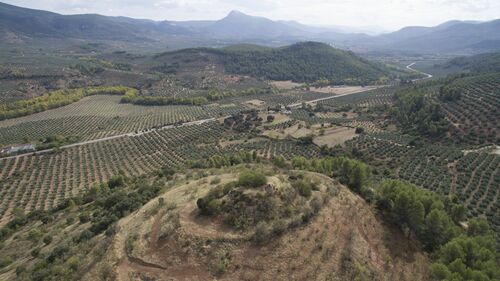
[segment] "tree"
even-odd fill
[[[450,215],[452,219],[455,223],[459,223],[459,222],[464,220],[466,215],[466,209],[463,205],[459,204],[453,204],[450,211]]]
[[[435,250],[441,245],[447,242],[452,238],[454,234],[453,223],[447,214],[442,210],[437,209],[433,209],[427,216],[425,219],[425,228],[423,237],[424,237],[423,241],[427,249],[431,250]]]
[[[268,115],[267,117],[267,121],[268,123],[272,123],[275,119],[276,118],[272,115]]]
[[[432,277],[438,280],[441,280],[446,279],[451,276],[451,273],[448,268],[444,264],[438,263],[433,263],[431,267],[431,273]]]
[[[355,130],[356,135],[357,134],[361,134],[364,133],[364,128],[360,127],[357,127]]]
[[[346,173],[348,177],[348,186],[354,190],[354,191],[359,193],[362,192],[362,188],[368,183],[370,176],[370,171],[368,166],[360,162],[354,162],[350,165],[351,167],[350,172]]]

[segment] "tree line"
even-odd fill
[[[101,87],[92,87],[73,89],[69,89],[52,91],[34,98],[17,101],[13,103],[5,104],[6,103],[0,105],[0,120],[9,119],[28,115],[67,105],[77,101],[87,96],[96,95],[133,95],[137,90],[128,87],[120,86]]]

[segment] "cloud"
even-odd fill
[[[220,19],[232,10],[237,10],[254,15],[266,17],[277,20],[295,20],[310,24],[323,25],[368,26],[381,26],[388,29],[394,29],[409,25],[435,25],[448,20],[455,19],[490,20],[500,16],[500,1],[496,0],[360,0],[356,1],[334,0],[189,0],[102,0],[98,1],[84,0],[6,0],[8,4],[53,11],[65,14],[84,13],[97,13],[116,16],[126,16],[138,18],[148,18],[158,20],[166,20]]]

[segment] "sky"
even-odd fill
[[[389,31],[412,25],[433,26],[452,19],[467,20],[490,20],[500,18],[500,0],[363,0],[353,1],[331,0],[134,0],[0,0],[3,2],[19,6],[45,10],[66,14],[93,13],[115,16],[126,16],[136,18],[144,18],[158,20],[214,20],[222,18],[234,9],[255,16],[261,16],[276,20],[295,20],[305,24],[327,26],[369,27]]]

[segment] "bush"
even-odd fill
[[[267,183],[267,179],[266,179],[265,175],[262,174],[257,172],[251,171],[247,171],[240,173],[238,183],[240,186],[247,187],[258,187],[262,186]]]
[[[79,219],[81,223],[85,223],[89,221],[90,221],[90,217],[89,213],[85,212],[83,214],[82,212],[79,216]]]
[[[218,177],[216,177],[214,178],[210,181],[211,186],[212,185],[219,184],[221,181],[222,180]]]
[[[51,243],[53,239],[52,240],[52,236],[48,235],[43,238],[43,242],[47,245]]]
[[[31,256],[35,258],[39,256],[40,252],[40,248],[34,248],[31,252]]]
[[[113,176],[108,182],[108,184],[109,188],[114,189],[112,188],[123,186],[125,182],[123,176],[117,175],[118,176]]]
[[[256,229],[254,235],[254,240],[256,244],[261,245],[266,243],[267,242],[268,242],[272,235],[272,231],[270,227],[264,222],[260,222],[256,227]]]
[[[301,196],[308,198],[312,195],[312,183],[306,181],[302,179],[301,179],[292,183],[292,185],[297,191]]]
[[[5,257],[1,259],[0,260],[0,268],[3,268],[9,265],[13,262],[13,259],[10,257]]]

